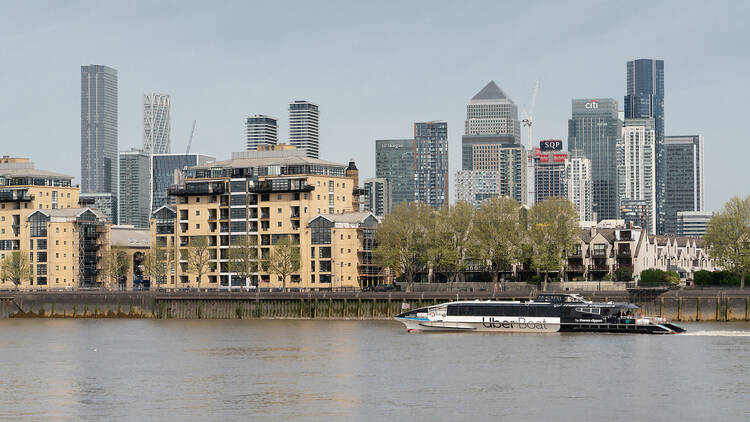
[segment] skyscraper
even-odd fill
[[[655,131],[653,118],[644,118],[640,119],[626,119],[622,131],[621,146],[617,152],[622,155],[616,160],[622,168],[618,168],[619,177],[623,179],[620,184],[621,191],[618,195],[621,201],[644,201],[648,209],[646,215],[648,219],[648,224],[641,226],[647,229],[649,234],[655,234],[656,230],[655,212],[656,208],[655,161]]]
[[[616,151],[618,140],[621,134],[621,122],[618,117],[617,101],[610,98],[599,98],[595,99],[572,99],[572,115],[568,123],[568,145],[570,154],[574,158],[580,157],[587,158],[591,161],[592,193],[594,220],[599,221],[606,219],[616,219],[618,214],[618,185],[616,159]]]
[[[376,178],[385,178],[391,186],[392,202],[393,207],[401,203],[414,201],[416,199],[415,192],[415,141],[412,139],[402,139],[398,140],[376,140]]]
[[[666,136],[664,140],[665,184],[666,193],[663,200],[664,222],[664,233],[672,235],[678,234],[678,212],[693,212],[704,211],[704,182],[703,135],[689,135],[687,136]]]
[[[103,65],[81,66],[81,193],[111,193],[113,198],[117,197],[118,154],[118,97],[117,70]]]
[[[171,152],[171,100],[169,95],[152,93],[143,95],[143,151],[149,154],[162,154]]]
[[[418,122],[414,124],[415,154],[415,186],[416,200],[423,202],[437,209],[449,200],[448,186],[448,153],[447,122],[433,122]]]
[[[391,192],[391,186],[385,178],[370,178],[363,181],[363,188],[367,193],[367,203],[364,204],[365,211],[371,212],[377,216],[383,216],[391,212],[392,205]]]
[[[593,219],[592,212],[592,193],[591,170],[591,164],[589,159],[582,157],[575,157],[569,159],[566,169],[566,177],[568,185],[567,190],[567,196],[574,204],[579,214],[580,221],[590,221]]]
[[[490,81],[483,89],[472,98],[467,106],[467,117],[465,123],[465,134],[462,138],[462,170],[487,171],[497,172],[497,195],[510,197],[522,203],[526,203],[526,150],[520,143],[520,123],[518,119],[517,107],[494,82]],[[461,177],[467,181],[488,180],[486,174],[480,175],[465,174]],[[483,182],[484,189],[489,185]],[[491,195],[486,192],[481,195]]]
[[[665,182],[666,173],[664,151],[664,138],[665,134],[664,121],[664,60],[638,59],[632,61],[628,61],[626,66],[627,76],[626,94],[624,100],[625,119],[644,118],[653,118],[655,134],[656,192],[656,231],[659,235],[664,233],[664,220],[665,216],[664,201],[666,199]]]
[[[548,150],[542,151],[537,147],[534,156],[534,184],[535,202],[540,202],[550,198],[567,197],[567,170],[568,154],[559,150]],[[562,140],[546,140],[541,143],[554,143],[562,145]]]
[[[305,101],[298,100],[289,104],[289,143],[305,151],[307,156],[313,158],[319,158],[319,109],[318,105]]]
[[[276,119],[265,115],[255,115],[246,118],[246,149],[249,151],[256,151],[258,146],[269,145],[276,145],[278,142],[278,127]]]
[[[133,148],[129,151],[121,151],[119,157],[119,169],[120,173],[119,182],[119,209],[118,216],[119,224],[133,225],[137,228],[148,228],[151,210],[149,206],[151,197],[150,182],[150,154],[144,151]]]

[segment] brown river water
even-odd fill
[[[565,420],[586,421],[701,420],[750,421],[750,323],[682,323],[690,332],[678,335],[584,334],[406,333],[401,323],[366,321],[225,320],[118,320],[31,319],[0,321],[0,420],[39,421],[74,420],[130,421],[153,420],[202,420],[404,421]]]

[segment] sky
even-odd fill
[[[626,61],[641,57],[665,60],[665,130],[667,135],[702,134],[705,138],[705,209],[717,210],[732,196],[750,194],[750,183],[746,182],[747,106],[750,59],[750,2],[652,1],[648,2],[548,1],[270,2],[74,2],[2,2],[0,17],[0,155],[28,157],[40,168],[80,177],[80,65],[103,64],[118,69],[119,97],[119,150],[142,146],[142,95],[153,92],[172,95],[172,152],[185,152],[193,119],[197,123],[191,151],[228,159],[233,151],[244,150],[244,117],[263,113],[278,118],[280,143],[288,140],[288,102],[305,99],[320,105],[320,158],[343,163],[354,157],[362,179],[375,176],[375,139],[411,138],[414,122],[436,120],[448,121],[451,182],[460,165],[460,146],[468,100],[492,79],[520,106],[529,106],[536,79],[541,82],[533,115],[535,140],[553,138],[566,140],[572,98],[611,97],[621,106],[625,92]]]

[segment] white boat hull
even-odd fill
[[[396,319],[404,324],[408,331],[469,331],[492,332],[531,333],[554,333],[560,331],[560,318],[496,317],[465,317],[423,318],[397,317]]]

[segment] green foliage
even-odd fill
[[[721,212],[716,215],[709,223],[704,238],[709,255],[718,265],[730,271],[741,275],[740,280],[741,287],[744,288],[744,274],[750,272],[750,195],[744,198],[733,197],[725,204]]]
[[[627,267],[620,267],[615,270],[614,274],[615,280],[620,281],[631,281],[632,279],[633,271],[631,268]]]
[[[602,277],[602,281],[612,281],[613,277],[612,274],[608,273]]]
[[[698,286],[740,286],[741,282],[740,278],[737,274],[727,271],[716,271],[712,272],[705,270],[699,270],[694,275],[694,283]]]
[[[434,226],[434,211],[427,204],[416,202],[398,204],[390,214],[384,217],[375,234],[377,246],[373,254],[375,263],[384,268],[390,268],[407,282],[411,291],[415,275],[420,271],[426,268],[430,257],[428,253],[429,233]]]
[[[535,204],[528,213],[528,240],[533,252],[531,262],[532,268],[546,275],[550,272],[562,271],[567,258],[565,251],[573,249],[580,238],[580,229],[578,223],[579,216],[573,204],[569,200],[561,198],[551,198]]]
[[[491,274],[494,282],[498,281],[498,272],[509,270],[513,264],[520,260],[522,252],[522,247],[526,239],[524,227],[521,223],[520,214],[520,204],[513,199],[505,198],[492,198],[483,202],[475,214],[474,222],[472,230],[469,251],[471,258]]]
[[[674,271],[669,271],[665,273],[664,281],[670,284],[675,285],[679,284],[680,282],[680,278],[678,273]]]
[[[640,277],[639,285],[656,285],[663,284],[667,281],[665,280],[666,274],[663,270],[651,268],[642,271]]]
[[[473,217],[473,208],[465,202],[460,202],[454,205],[444,205],[437,213],[432,226],[428,231],[427,260],[435,270],[448,274],[451,286],[457,277],[466,267],[466,252],[469,244]]]

